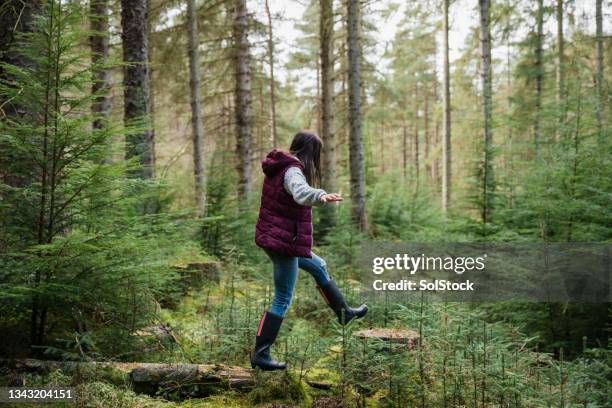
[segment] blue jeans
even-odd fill
[[[274,298],[271,305],[270,312],[280,317],[284,317],[290,305],[298,275],[298,268],[305,270],[311,275],[319,286],[328,283],[331,279],[327,271],[327,266],[324,260],[311,252],[311,258],[299,257],[294,257],[266,250],[267,254],[273,262],[274,281],[275,291]]]

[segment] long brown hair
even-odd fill
[[[304,166],[306,179],[311,186],[315,187],[319,187],[321,178],[320,161],[320,157],[323,144],[319,136],[314,132],[310,130],[300,130],[294,137],[290,147],[290,153],[299,158]]]

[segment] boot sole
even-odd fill
[[[366,307],[365,311],[360,317],[359,315],[355,315],[351,318],[345,323],[343,324],[341,319],[339,316],[338,320],[340,324],[344,326],[354,319],[360,319],[366,316],[369,310],[366,305]]]
[[[275,368],[266,366],[262,366],[251,363],[252,370],[258,368],[263,371],[279,371],[286,370],[286,367],[279,368]]]

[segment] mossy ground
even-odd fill
[[[67,375],[58,370],[45,375],[27,374],[22,376],[26,381],[28,387],[53,387],[57,388],[69,387],[74,390],[77,402],[44,404],[47,407],[130,408],[150,407],[213,408],[225,407],[230,408],[265,407],[267,408],[306,407],[316,406],[321,408],[338,406],[339,399],[330,392],[313,390],[304,382],[298,382],[294,375],[290,373],[256,373],[256,385],[249,392],[221,391],[217,394],[202,398],[185,399],[181,401],[170,401],[164,398],[137,394],[129,388],[129,383],[112,377],[103,375],[99,377]],[[3,405],[9,407],[22,408],[40,406],[36,403],[16,403]],[[4,383],[11,377],[6,375],[0,379]],[[344,404],[344,408],[353,406]]]
[[[189,390],[171,395],[148,396],[133,393],[126,373],[111,369],[81,370],[70,372],[55,371],[44,376],[33,374],[20,375],[29,387],[74,387],[78,407],[184,407],[347,408],[425,406],[442,406],[495,407],[501,398],[514,401],[512,406],[560,406],[564,402],[596,401],[591,406],[606,406],[609,381],[610,354],[603,353],[572,362],[563,362],[551,359],[545,363],[524,346],[528,340],[501,323],[492,324],[482,319],[480,310],[463,308],[459,305],[429,305],[425,303],[394,307],[373,303],[367,317],[342,328],[322,302],[309,276],[303,274],[299,278],[294,301],[273,350],[274,356],[288,362],[287,372],[255,372],[255,386],[246,392],[219,390],[203,398],[192,398]],[[236,265],[225,265],[220,283],[211,282],[190,291],[169,308],[160,308],[158,320],[171,329],[174,337],[136,336],[138,346],[129,347],[129,361],[172,363],[217,363],[247,367],[259,317],[270,301],[269,268],[268,264],[259,266],[250,265],[248,271]],[[378,327],[382,322],[390,328],[414,329],[422,326],[424,345],[407,351],[404,346],[378,341],[366,341],[352,334],[361,327]],[[12,373],[0,373],[2,385],[10,382]],[[313,381],[326,384],[329,389],[319,389],[307,384]],[[49,404],[49,407],[76,406],[72,404]],[[17,404],[17,408],[35,405]]]
[[[316,363],[301,366],[296,363],[300,356],[298,351],[287,351],[287,345],[280,342],[274,347],[281,358],[283,350],[289,361],[294,362],[286,372],[255,372],[256,385],[247,392],[217,390],[216,394],[207,397],[171,401],[166,398],[137,394],[131,390],[128,375],[124,372],[108,368],[73,372],[54,371],[45,375],[35,374],[19,374],[29,387],[72,387],[76,394],[77,404],[67,403],[46,404],[49,407],[118,407],[122,408],[151,407],[226,407],[230,408],[263,407],[269,408],[354,406],[350,394],[343,398],[334,391],[313,389],[306,382],[310,379],[336,383],[338,375],[326,367],[332,355],[324,353],[315,359]],[[201,288],[191,290],[170,309],[161,308],[158,319],[172,329],[179,343],[151,336],[141,339],[145,344],[139,357],[139,361],[150,362],[221,363],[248,366],[249,346],[253,341],[258,318],[257,305],[245,306],[256,293],[269,291],[266,287],[253,282],[247,282],[227,276],[218,284],[211,283]],[[294,304],[288,324],[284,324],[282,336],[291,331],[292,337],[306,338],[317,330],[318,310],[312,303],[312,298],[305,296]],[[0,381],[7,383],[16,375],[9,372]],[[231,284],[234,300],[228,301],[228,288]],[[233,316],[228,316],[228,303],[234,304]],[[39,406],[36,404],[18,403],[16,407]],[[240,338],[240,342],[234,342],[236,337]]]

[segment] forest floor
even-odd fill
[[[328,369],[329,355],[322,354],[320,367],[305,362],[287,350],[287,341],[282,340],[287,331],[312,332],[317,324],[304,316],[312,314],[313,306],[308,296],[298,296],[293,307],[291,327],[284,327],[274,353],[290,363],[287,371],[269,373],[251,370],[248,361],[259,316],[270,296],[270,289],[226,274],[222,281],[208,280],[197,282],[176,302],[171,302],[158,310],[158,323],[133,333],[141,347],[138,360],[147,363],[185,364],[221,364],[227,367],[245,368],[242,376],[251,376],[253,384],[246,387],[233,387],[224,382],[222,386],[204,386],[191,382],[177,386],[179,382],[171,378],[149,395],[135,391],[132,369],[139,367],[139,363],[124,363],[93,365],[86,363],[77,365],[69,364],[64,367],[51,364],[43,370],[24,369],[24,365],[17,371],[0,370],[0,381],[4,384],[19,380],[29,387],[71,387],[76,395],[76,406],[88,407],[254,407],[277,408],[305,407],[328,408],[347,406],[337,388],[338,376]],[[267,297],[263,302],[252,301],[263,290]],[[49,403],[49,407],[75,406],[73,403]],[[38,404],[18,403],[10,406],[21,407],[38,406]],[[221,271],[229,270],[233,266],[221,266]],[[326,309],[320,299],[319,309]],[[332,313],[324,318],[329,322]],[[333,346],[330,353],[338,353]]]
[[[129,345],[123,347],[121,357],[114,361],[152,363],[153,371],[143,377],[155,379],[151,388],[138,389],[131,365],[57,368],[43,372],[8,372],[0,367],[0,384],[9,384],[18,379],[29,387],[73,387],[79,407],[185,407],[330,408],[439,406],[496,407],[502,401],[512,401],[511,407],[567,406],[590,399],[597,402],[592,407],[607,406],[600,402],[609,400],[609,355],[561,362],[529,345],[533,340],[505,323],[487,321],[481,308],[454,303],[429,303],[425,301],[394,305],[385,298],[367,301],[371,307],[367,316],[344,327],[339,325],[335,316],[325,305],[308,274],[300,274],[292,304],[272,352],[280,360],[288,361],[288,371],[263,372],[250,370],[249,358],[260,316],[270,303],[272,294],[269,264],[230,264],[202,265],[200,277],[190,273],[190,267],[179,267],[184,273],[174,297],[160,300],[152,325],[129,333]],[[219,365],[239,368],[235,371],[211,369],[214,375],[185,378],[183,369],[156,379],[155,364]],[[350,266],[335,267],[330,268],[349,299],[358,300],[357,283],[351,280]],[[233,375],[236,384],[249,384],[245,388],[224,381]],[[75,406],[71,403],[56,403],[48,407]],[[20,403],[14,407],[39,406]]]

